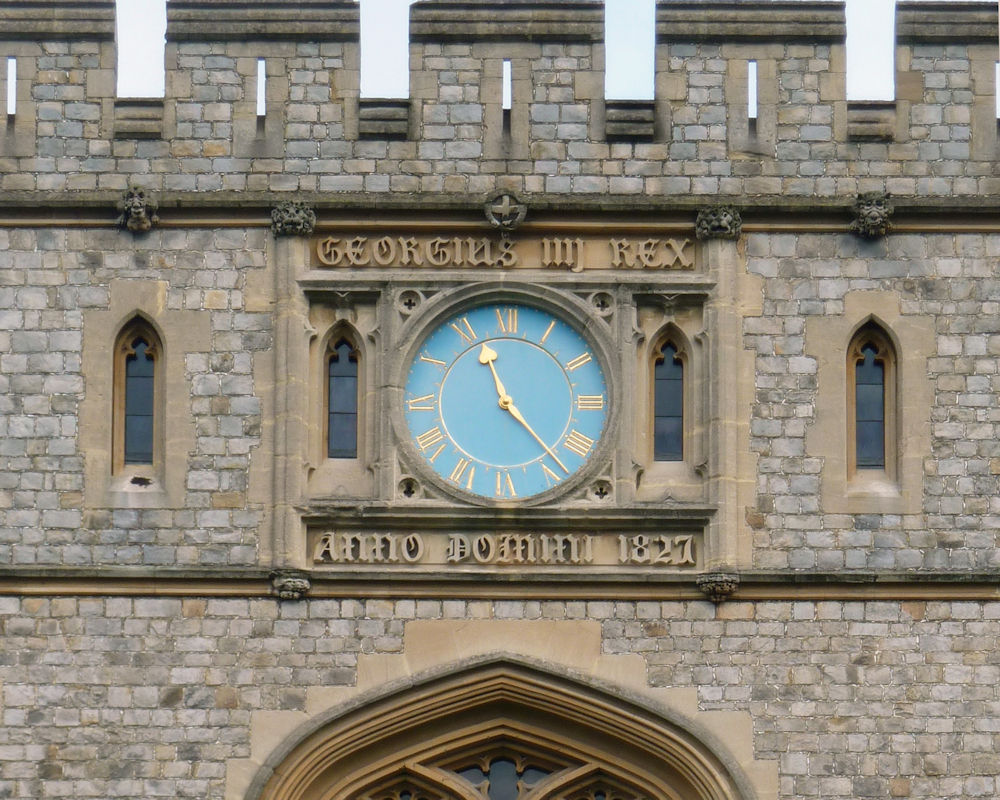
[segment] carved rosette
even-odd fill
[[[712,239],[735,240],[740,236],[742,225],[741,213],[733,206],[720,205],[699,210],[696,220],[696,236],[698,240]]]
[[[307,204],[301,201],[293,201],[289,200],[280,203],[272,209],[271,216],[272,221],[271,228],[274,236],[306,236],[312,234],[316,223],[316,215],[314,210]]]
[[[740,584],[740,578],[738,574],[729,572],[714,572],[703,574],[697,578],[698,588],[713,602],[718,603],[723,601],[736,592]]]
[[[894,210],[889,200],[889,194],[882,192],[871,192],[858,195],[853,208],[854,218],[849,229],[860,237],[871,239],[884,237],[891,231],[892,227],[890,218]]]
[[[117,205],[117,210],[121,213],[115,222],[122,229],[126,229],[134,233],[142,233],[147,232],[160,221],[156,212],[158,207],[156,202],[140,187],[129,187],[123,194]]]
[[[512,232],[525,220],[528,210],[527,205],[522,199],[512,192],[500,190],[491,194],[485,199],[483,207],[486,218],[491,225],[498,228],[506,234]]]
[[[304,573],[296,571],[278,571],[271,574],[272,589],[280,600],[300,600],[307,594],[311,586],[309,579]]]

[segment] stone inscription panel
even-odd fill
[[[316,239],[312,249],[315,268],[415,268],[438,269],[465,268],[536,269],[576,272],[587,270],[694,270],[696,261],[695,241],[687,238],[627,237],[587,237],[565,238],[555,237],[520,239],[501,237],[388,235],[378,236],[339,234]]]
[[[571,570],[598,567],[629,567],[698,569],[703,545],[701,533],[674,533],[660,534],[638,533],[564,533],[554,534],[534,533],[432,532],[402,532],[342,531],[318,529],[309,532],[310,553],[314,565],[358,565],[444,568],[471,567],[565,568]]]

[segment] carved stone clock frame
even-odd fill
[[[252,482],[265,506],[273,507],[271,555],[275,567],[317,570],[331,578],[360,575],[467,579],[498,574],[524,581],[559,573],[568,581],[584,566],[589,579],[616,580],[631,572],[668,578],[749,562],[749,535],[744,518],[753,490],[747,428],[753,383],[738,378],[753,371],[753,355],[742,348],[742,315],[753,312],[754,288],[734,241],[695,242],[690,224],[646,225],[612,219],[566,232],[555,219],[509,235],[462,220],[410,218],[387,225],[358,220],[321,223],[313,238],[285,237],[273,240],[275,345],[269,362],[257,364],[256,374],[273,409],[263,440],[273,455],[268,464],[255,463]],[[556,310],[592,343],[607,375],[610,410],[604,433],[585,469],[561,491],[524,502],[478,500],[448,489],[413,458],[402,417],[404,372],[422,336],[455,309],[482,300],[529,302]],[[357,459],[326,459],[323,443],[324,354],[332,336],[347,335],[359,352],[359,446]],[[651,439],[653,351],[667,338],[681,347],[684,363],[684,458],[676,462],[653,461]],[[681,269],[662,255],[639,259],[639,244],[670,240],[660,251],[683,253]],[[426,264],[435,242],[454,242],[450,264]],[[354,263],[330,266],[330,252]],[[497,265],[504,252],[513,253],[514,265]],[[493,255],[495,264],[467,263]]]

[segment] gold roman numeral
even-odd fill
[[[446,447],[446,444],[442,443],[432,455],[427,459],[429,463],[433,463],[440,454]]]
[[[580,433],[574,429],[568,435],[566,439],[562,445],[585,459],[594,443],[594,440]]]
[[[407,400],[408,411],[434,411],[436,403],[433,393],[419,397],[415,397]]]
[[[500,331],[509,334],[517,332],[518,322],[518,309],[509,307],[502,310],[498,308],[495,309]]]
[[[442,367],[446,365],[446,362],[433,358],[426,354],[421,354],[418,360],[428,363],[434,364]]]
[[[475,472],[475,467],[470,460],[464,458],[460,458],[451,473],[449,479],[457,484],[461,484],[466,471],[468,474],[465,488],[471,490]]]
[[[578,410],[600,410],[604,408],[604,394],[599,395],[578,395],[576,401]]]
[[[543,462],[539,462],[539,463],[549,485],[560,482],[560,477],[547,467]]]
[[[466,318],[464,317],[458,321],[464,326],[466,330],[463,330],[458,323],[451,323],[450,325],[460,336],[466,343],[471,344],[477,337],[477,335]]]
[[[552,320],[543,334],[539,341],[539,344],[544,344],[548,337],[551,333],[556,323],[555,320]]]
[[[566,369],[569,371],[573,371],[587,363],[589,363],[592,359],[590,352],[585,352],[571,360],[566,365]]]
[[[508,496],[513,497],[517,496],[509,473],[497,471],[496,476],[496,496],[501,497]]]
[[[443,435],[438,426],[436,426],[416,437],[416,441],[419,448],[424,451],[443,440]]]

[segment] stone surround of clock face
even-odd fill
[[[536,670],[667,720],[688,719],[718,763],[744,765],[748,799],[853,797],[973,798],[997,796],[1000,470],[1000,302],[994,4],[899,4],[896,99],[885,105],[847,103],[843,90],[843,15],[838,3],[660,3],[655,102],[619,109],[604,99],[599,4],[424,2],[414,8],[410,99],[360,100],[355,6],[347,2],[297,2],[295,19],[248,0],[172,2],[165,98],[127,104],[114,97],[113,4],[109,1],[32,3],[0,0],[0,98],[9,55],[18,58],[17,114],[0,122],[0,753],[0,798],[196,796],[248,800],[319,717],[346,718],[367,691],[413,692],[482,658]],[[423,336],[480,300],[542,306],[573,324],[605,366],[609,410],[600,451],[567,492],[493,504],[452,490],[417,460],[405,421],[405,376]],[[138,318],[159,336],[166,368],[162,460],[127,474],[113,468],[114,346],[121,329]],[[848,350],[858,329],[877,324],[895,349],[894,468],[869,481],[847,454]],[[359,354],[359,446],[356,458],[325,457],[324,354],[343,336]],[[684,459],[656,462],[650,437],[652,359],[667,340],[684,356]],[[870,239],[850,223],[858,193],[889,191],[868,203],[891,229]],[[759,116],[753,133],[741,99],[749,59],[758,62]],[[505,135],[499,83],[504,59],[512,60],[514,101]],[[267,59],[268,114],[255,119],[256,59]],[[129,186],[144,188],[145,211],[130,229],[123,195]],[[271,210],[285,199],[303,201],[286,228],[270,231]],[[518,198],[528,206],[521,226],[501,227]]]

